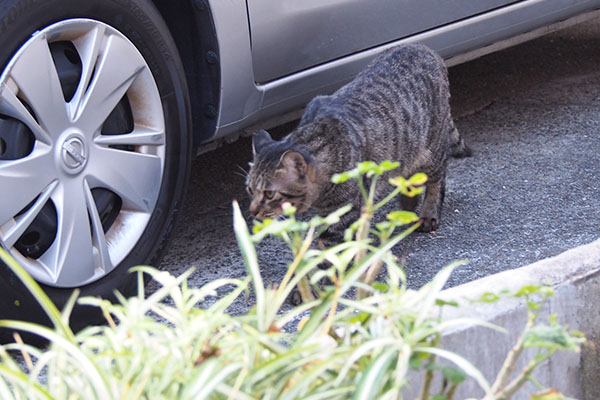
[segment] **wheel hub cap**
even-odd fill
[[[147,62],[134,44],[123,34],[105,23],[89,19],[68,19],[49,26],[35,33],[18,49],[0,75],[0,126],[16,128],[0,137],[0,187],[8,193],[0,198],[0,244],[39,282],[55,287],[68,288],[83,286],[104,277],[125,260],[143,236],[158,200],[163,174],[166,154],[165,123],[161,97]]]
[[[73,174],[78,173],[84,169],[87,162],[89,152],[83,138],[76,135],[70,135],[63,143],[61,147],[61,160],[66,172]]]

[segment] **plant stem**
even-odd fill
[[[334,299],[329,313],[326,321],[324,325],[323,332],[325,334],[327,334],[331,328],[333,318],[335,315],[337,311],[338,304],[338,300],[337,300],[339,293],[339,286],[337,286],[334,295]]]
[[[359,227],[356,234],[356,240],[361,241],[367,239],[369,234],[370,222],[373,216],[373,215],[370,211],[371,204],[369,202],[364,208],[359,221],[360,221]],[[354,258],[354,264],[356,265],[360,263],[367,253],[367,249],[363,248],[357,252]],[[358,288],[357,295],[357,299],[362,299],[365,295],[364,290]],[[368,270],[366,274],[368,275]]]
[[[356,240],[359,241],[366,240],[368,237],[372,219],[374,214],[373,209],[373,200],[375,196],[375,188],[378,176],[375,176],[371,182],[370,188],[368,196],[364,197],[364,205],[361,211],[361,215],[359,221],[359,226],[356,233]],[[354,257],[354,263],[357,264],[364,258],[367,253],[367,249],[360,249]],[[357,298],[360,299],[366,295],[363,290],[359,289],[357,293]],[[364,194],[364,188],[362,188],[362,179],[358,179],[361,186],[361,190]]]
[[[370,210],[375,199],[376,187],[379,176],[375,175],[372,179],[371,183],[370,184],[370,188],[368,198],[370,206],[371,205]]]
[[[377,276],[380,270],[383,265],[383,262],[380,258],[376,263],[371,266],[367,271],[364,279],[364,283],[369,286],[373,283]],[[357,297],[359,300],[366,297],[367,293],[363,288],[359,288],[357,293]]]
[[[390,201],[400,193],[401,193],[401,189],[400,188],[396,188],[395,190],[391,192],[391,193],[378,203],[372,207],[372,211],[375,212],[378,210]]]
[[[420,400],[428,400],[429,395],[433,378],[433,370],[429,368],[426,372],[421,395]],[[434,364],[436,357],[433,353],[428,358],[428,365],[432,366]],[[431,346],[436,347],[439,345],[440,337],[439,334],[433,341]]]
[[[418,399],[423,400],[428,400],[432,381],[433,379],[433,371],[431,370],[427,370],[425,375],[425,379],[423,385],[421,397]]]
[[[16,332],[12,334],[15,341],[19,346],[22,355],[29,372],[33,371],[34,367],[33,363],[29,354],[25,349],[25,345],[20,335]]]
[[[312,243],[314,236],[315,227],[311,226],[300,248],[296,254],[294,254],[294,259],[293,261],[281,282],[277,291],[277,297],[279,297],[292,278],[294,273]],[[299,283],[299,290],[301,285]]]
[[[363,182],[362,177],[360,177],[357,179],[357,183],[360,191],[365,202],[367,201],[368,197],[368,195],[364,186]]]
[[[311,289],[310,283],[307,277],[305,275],[298,283],[298,289],[300,293],[301,297],[303,303],[306,303],[315,299]]]
[[[496,400],[506,400],[510,399],[512,395],[524,385],[527,380],[529,380],[531,374],[535,369],[539,365],[548,359],[554,352],[553,350],[542,357],[532,360],[522,371],[517,378],[516,378],[506,386],[506,387],[496,394]]]
[[[116,324],[110,313],[107,309],[106,305],[103,303],[101,303],[100,306],[102,312],[109,325],[112,329],[116,329]]]
[[[374,282],[380,270],[383,265],[383,260],[378,260],[376,264],[375,264],[367,271],[364,282],[365,284],[370,285]],[[380,245],[382,245],[388,240],[390,235],[385,232],[380,238]],[[359,294],[358,298],[361,299],[364,297],[364,291],[361,289],[359,289]]]
[[[448,400],[452,400],[459,384],[453,383],[450,387],[446,395],[446,397]]]
[[[496,394],[500,392],[502,387],[505,386],[514,371],[517,362],[524,349],[523,344],[526,333],[533,325],[535,317],[532,313],[528,313],[528,320],[525,328],[516,343],[508,354],[496,379],[491,388],[492,393]]]
[[[372,219],[372,215],[368,209],[368,204],[363,209],[359,221],[359,226],[356,233],[356,240],[361,241],[367,239],[369,231],[370,225],[370,220]],[[357,264],[365,257],[366,253],[366,249],[362,249],[357,252],[354,258],[354,263]]]

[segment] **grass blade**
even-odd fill
[[[377,399],[381,388],[382,387],[386,376],[390,371],[390,367],[396,358],[398,352],[397,349],[388,349],[379,355],[366,370],[363,375],[355,393],[354,400],[362,400]]]
[[[37,282],[26,272],[24,268],[19,265],[4,249],[0,247],[0,258],[8,267],[21,281],[38,302],[50,319],[56,329],[59,330],[66,339],[73,343],[75,341],[73,333],[69,326],[64,323],[60,312],[56,306],[41,288]]]
[[[233,203],[234,223],[234,232],[248,272],[252,279],[254,287],[256,299],[256,312],[259,332],[265,332],[268,327],[266,326],[266,313],[265,290],[263,281],[260,272],[256,251],[247,226],[240,209],[238,203],[234,201]]]
[[[23,372],[10,369],[3,365],[0,365],[0,388],[0,394],[2,394],[2,399],[7,400],[21,397],[14,397],[15,385],[30,389],[40,397],[37,398],[42,398],[50,400],[56,399],[44,388],[38,384],[31,382],[28,375]],[[6,381],[3,379],[7,377],[13,379],[8,379],[8,384],[13,386],[12,392],[6,385]],[[28,399],[30,399],[29,395],[30,391],[25,391]]]
[[[433,279],[420,290],[424,295],[423,303],[420,308],[419,315],[414,325],[420,325],[423,321],[431,316],[430,311],[435,304],[439,294],[445,285],[455,268],[466,263],[466,261],[458,261],[452,263],[445,267],[436,274]]]
[[[230,375],[243,368],[243,363],[235,363],[224,366],[217,360],[207,360],[199,368],[197,375],[192,385],[187,388],[186,389],[182,397],[185,399],[205,399],[214,394],[215,389],[225,381]]]
[[[30,332],[46,339],[65,351],[75,360],[81,369],[83,376],[89,379],[90,383],[94,389],[97,399],[101,400],[113,398],[110,394],[109,387],[105,381],[100,371],[90,358],[80,350],[78,346],[50,329],[42,326],[31,323],[18,321],[0,320],[0,327],[15,329]]]
[[[331,398],[337,398],[335,399],[344,398],[348,398],[353,391],[354,393],[355,387],[353,386],[344,386],[346,387],[341,387],[329,390],[304,397],[303,400],[325,400]]]
[[[317,380],[323,377],[323,374],[329,369],[335,369],[335,365],[331,365],[338,363],[340,356],[336,356],[316,364],[316,367],[304,371],[301,378],[293,381],[293,386],[279,398],[282,400],[293,400],[301,398],[305,399],[304,393],[308,392],[312,384]]]
[[[398,344],[398,339],[390,337],[380,338],[363,343],[356,349],[346,361],[339,373],[334,386],[337,386],[341,384],[350,370],[359,359],[377,349],[382,349],[387,348],[396,351],[396,347]]]
[[[432,347],[416,347],[413,352],[421,352],[435,355],[444,358],[453,363],[465,373],[475,379],[479,385],[485,392],[487,396],[494,396],[491,392],[491,387],[481,372],[466,359],[452,352],[438,348]]]

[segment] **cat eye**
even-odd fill
[[[273,198],[275,194],[275,191],[267,190],[265,192],[264,190],[264,195],[268,200],[269,198],[269,200]]]

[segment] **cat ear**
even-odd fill
[[[299,176],[303,176],[307,175],[313,183],[316,179],[316,170],[314,164],[311,162],[307,162],[303,155],[295,151],[287,150],[282,155],[278,167],[290,171],[294,171]]]
[[[254,156],[257,152],[259,152],[262,147],[268,143],[273,142],[273,140],[268,132],[264,130],[260,130],[260,131],[254,133],[253,136],[252,144],[253,152]]]

